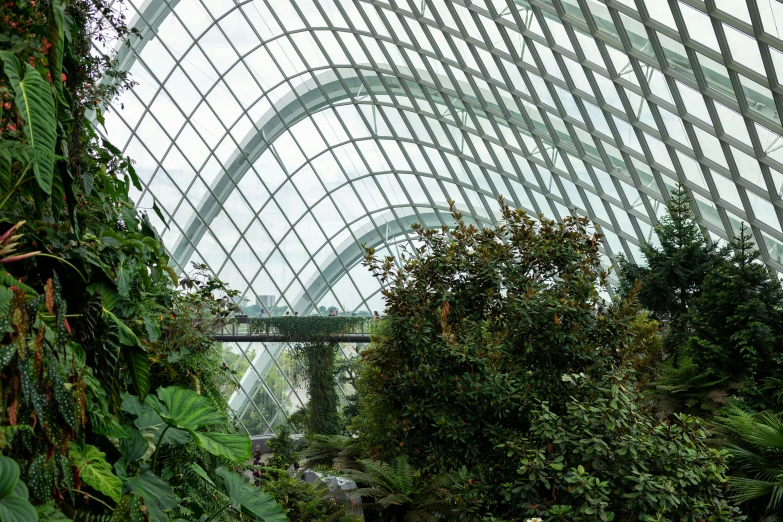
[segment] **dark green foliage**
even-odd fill
[[[266,466],[283,470],[288,469],[297,459],[297,454],[295,450],[294,444],[291,438],[291,431],[286,424],[282,424],[278,429],[276,436],[268,441],[268,445],[273,455],[266,463]]]
[[[331,495],[327,486],[319,481],[311,484],[285,474],[281,474],[261,484],[261,489],[272,496],[283,508],[288,519],[294,522],[326,521],[331,520],[344,520],[340,515],[344,514],[346,510],[341,501]]]
[[[706,449],[699,441],[704,436],[690,419],[678,427],[658,423],[637,406],[638,398],[622,389],[623,368],[635,355],[627,347],[648,342],[649,329],[633,324],[639,314],[634,304],[621,300],[606,305],[597,294],[606,277],[599,260],[600,236],[590,233],[586,220],[567,218],[564,222],[536,221],[503,205],[503,225],[481,229],[465,224],[455,211],[456,229],[416,230],[421,244],[416,258],[403,258],[399,270],[391,259],[377,260],[369,249],[366,261],[387,288],[386,326],[363,356],[370,368],[359,387],[374,419],[386,423],[359,437],[366,447],[388,462],[401,452],[415,465],[434,472],[462,469],[452,499],[463,513],[515,518],[542,514],[560,504],[559,520],[602,520],[599,510],[616,512],[619,521],[636,515],[654,520],[731,520],[730,509],[720,502],[724,456]],[[685,473],[699,484],[691,489],[678,475]],[[647,494],[635,500],[639,485]]]
[[[638,399],[627,390],[620,379],[593,381],[588,377],[574,377],[572,387],[586,392],[579,400],[573,399],[566,404],[566,413],[557,415],[545,403],[531,415],[531,427],[525,440],[503,446],[518,458],[516,479],[502,486],[508,502],[517,497],[526,500],[525,515],[557,520],[581,521],[604,520],[673,520],[687,522],[740,520],[738,511],[721,500],[724,488],[727,452],[709,449],[705,446],[706,433],[698,419],[686,415],[678,416],[669,423],[659,423],[638,406]]]
[[[721,412],[716,418],[718,424],[727,438],[732,474],[729,478],[733,493],[737,501],[742,503],[743,511],[753,520],[774,521],[783,517],[783,461],[781,450],[783,450],[783,424],[778,413],[766,412],[753,415],[735,407]]]
[[[783,353],[783,288],[777,278],[759,261],[760,254],[743,223],[741,231],[723,252],[725,259],[706,275],[703,285],[701,298],[696,301],[692,312],[693,334],[689,342],[689,350],[694,361],[701,369],[710,370],[710,378],[732,381],[746,381],[749,387],[762,383],[765,378],[780,377],[780,358]],[[756,397],[754,401],[763,401],[755,406],[762,410],[772,404],[764,403],[763,397]]]
[[[128,85],[113,59],[89,51],[96,40],[114,49],[128,33],[121,11],[102,0],[43,0],[0,3],[0,99],[0,258],[0,459],[20,465],[22,479],[30,484],[30,498],[42,520],[95,520],[167,522],[170,516],[193,521],[216,506],[214,496],[199,495],[188,471],[195,462],[215,471],[230,459],[243,460],[249,456],[249,438],[235,432],[223,394],[232,386],[232,375],[221,364],[222,347],[211,341],[212,328],[224,325],[236,308],[235,293],[200,267],[178,281],[158,236],[146,216],[138,214],[128,195],[131,186],[142,190],[131,160],[96,133],[84,110],[94,111],[98,125],[104,122],[99,108]],[[225,512],[223,518],[239,517],[239,511]],[[12,518],[0,508],[0,519]]]
[[[278,317],[249,318],[249,328],[251,332],[260,333],[278,333],[284,338],[288,337],[297,342],[325,342],[334,336],[351,332],[358,329],[364,323],[369,321],[364,317],[338,316],[334,317],[324,316],[308,316],[304,317],[286,316],[276,316]]]
[[[420,473],[410,466],[405,456],[398,456],[392,464],[370,460],[359,460],[359,469],[347,469],[342,471],[343,476],[354,481],[360,487],[355,493],[363,498],[362,508],[367,522],[400,522],[407,521],[433,522],[454,518],[452,511],[457,506],[448,499],[447,490],[454,480],[453,474],[445,474],[436,478],[422,477]]]
[[[667,205],[668,213],[655,228],[660,244],[659,249],[645,242],[641,247],[647,266],[637,266],[624,260],[620,260],[621,291],[627,294],[638,280],[642,284],[637,297],[643,307],[650,311],[655,319],[664,320],[668,322],[666,344],[670,351],[684,343],[687,337],[688,326],[687,315],[690,306],[701,294],[704,278],[717,260],[715,252],[696,223],[689,196],[681,184],[672,192]]]
[[[619,361],[616,350],[624,344],[635,309],[622,301],[596,312],[602,303],[596,288],[607,276],[600,266],[598,246],[601,237],[587,231],[587,221],[568,218],[565,222],[535,221],[523,213],[503,206],[504,226],[482,229],[463,223],[460,213],[453,213],[459,224],[454,230],[416,230],[422,244],[417,258],[404,258],[398,270],[391,259],[375,260],[371,249],[366,260],[382,283],[391,285],[384,293],[388,303],[384,329],[364,355],[372,371],[365,388],[393,415],[380,430],[388,432],[386,439],[372,442],[386,445],[380,455],[391,456],[401,447],[417,465],[435,463],[443,467],[463,463],[479,467],[488,486],[506,479],[493,470],[506,466],[506,454],[496,446],[517,438],[529,428],[528,414],[540,400],[547,400],[561,410],[572,391],[560,376],[583,372],[599,375],[609,372]]]
[[[303,447],[300,452],[305,467],[316,468],[333,467],[338,470],[343,469],[356,468],[358,459],[362,453],[355,438],[341,435],[316,435],[307,436]]]

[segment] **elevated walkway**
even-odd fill
[[[257,332],[250,326],[250,318],[246,316],[236,316],[236,322],[226,326],[214,333],[213,337],[216,341],[227,342],[234,342],[293,343],[305,341],[307,339],[300,339],[295,336],[286,335],[274,332]],[[368,320],[354,326],[350,332],[332,335],[328,338],[336,342],[357,343],[370,343],[370,328],[372,319],[368,317]],[[289,319],[293,322],[300,319],[292,315]]]

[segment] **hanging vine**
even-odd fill
[[[336,366],[337,344],[336,337],[351,332],[354,328],[363,324],[368,319],[361,317],[326,317],[320,316],[298,317],[284,316],[282,317],[256,318],[248,320],[250,333],[278,334],[285,338],[295,340],[292,344],[294,357],[302,363],[305,369],[305,377],[310,400],[307,422],[307,432],[311,434],[337,434],[341,431],[338,410],[337,377]]]

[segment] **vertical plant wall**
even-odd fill
[[[266,318],[250,319],[250,330],[259,333],[277,333],[284,339],[291,339],[295,357],[302,363],[309,396],[309,401],[306,430],[310,434],[334,435],[340,433],[339,400],[337,389],[336,360],[338,345],[334,337],[351,331],[353,327],[364,322],[366,318],[356,317],[326,317],[320,316],[298,317],[285,316]]]
[[[128,196],[131,185],[142,190],[131,160],[95,131],[103,120],[100,109],[120,91],[131,86],[112,59],[111,50],[129,34],[121,14],[122,3],[105,0],[14,0],[0,4],[0,521],[66,520],[143,521],[238,519],[244,514],[266,522],[285,522],[285,514],[272,497],[249,485],[229,468],[250,459],[250,437],[236,430],[221,391],[232,382],[230,371],[219,364],[223,349],[212,341],[211,331],[235,310],[232,292],[198,265],[194,273],[176,277],[159,237],[146,216],[139,214]],[[93,52],[93,42],[108,53],[108,58]]]

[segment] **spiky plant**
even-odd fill
[[[732,473],[729,477],[732,492],[736,501],[742,504],[743,510],[751,519],[766,522],[783,520],[783,422],[778,414],[768,411],[754,415],[735,407],[731,407],[717,417],[718,422],[733,443],[728,446],[731,453],[731,465]]]

